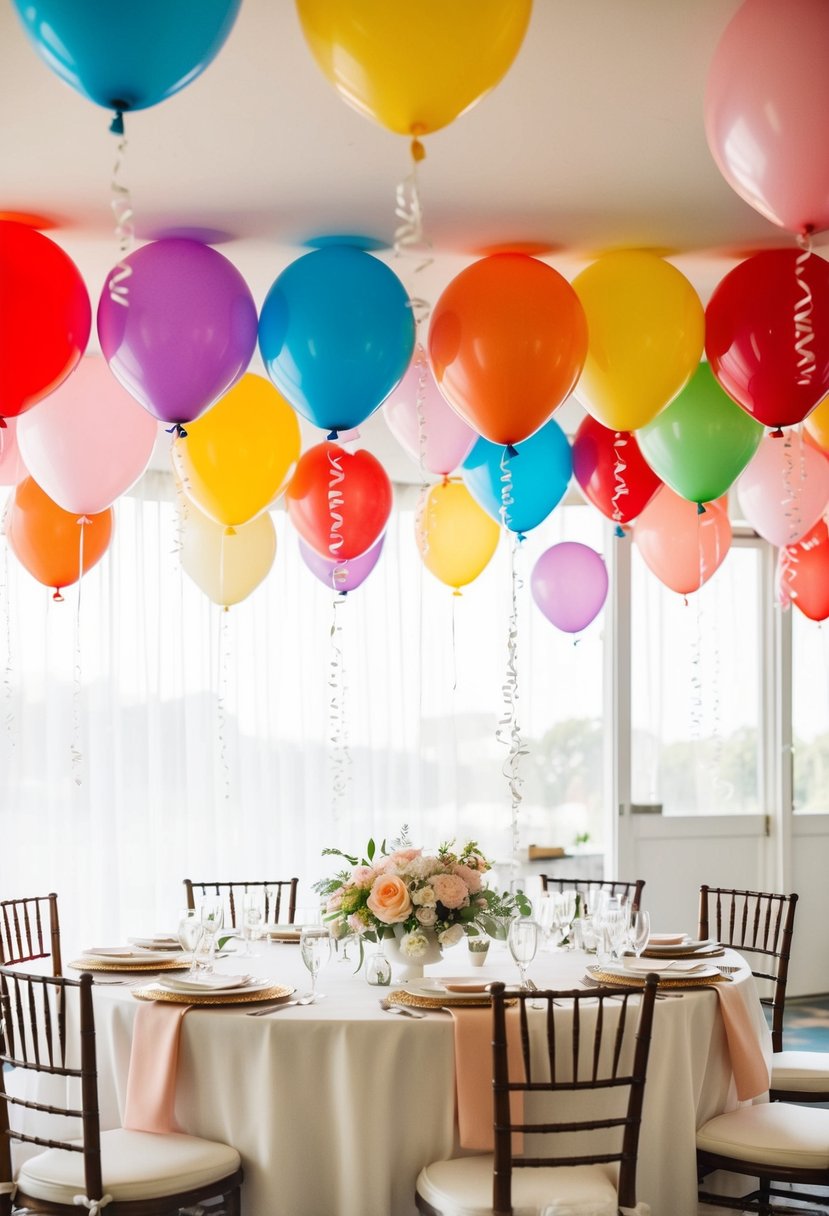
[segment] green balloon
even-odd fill
[[[764,432],[764,427],[733,401],[716,380],[707,362],[702,362],[677,397],[650,422],[635,432],[641,451],[654,472],[680,496],[697,503],[713,501],[726,492],[754,455]]]

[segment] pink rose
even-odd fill
[[[328,899],[326,905],[326,911],[330,913],[338,911],[342,904],[342,888],[332,894]]]
[[[351,883],[360,887],[369,887],[373,882],[376,877],[376,872],[372,867],[366,866],[358,866],[353,869],[351,877]]]
[[[367,901],[368,908],[382,923],[389,924],[405,921],[412,912],[412,904],[408,889],[402,879],[393,875],[382,875],[375,880]]]
[[[443,904],[447,909],[454,909],[459,908],[467,903],[469,894],[467,886],[463,879],[454,874],[439,874],[432,877],[431,884],[439,903]]]
[[[405,867],[408,863],[421,855],[423,849],[417,848],[407,848],[397,850],[383,860],[381,868],[385,871],[392,870]]]
[[[477,893],[481,890],[482,881],[480,873],[466,865],[462,864],[457,864],[454,868],[454,872],[465,884],[470,893]]]

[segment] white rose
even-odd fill
[[[436,898],[434,890],[429,886],[425,886],[411,893],[412,903],[419,906],[426,905],[436,905]]]
[[[419,907],[416,911],[416,918],[421,925],[428,926],[434,925],[437,919],[437,909],[432,903],[431,905]]]
[[[424,933],[416,929],[406,934],[400,939],[399,946],[400,951],[403,956],[409,958],[416,959],[423,956],[426,952],[428,948],[428,939]]]
[[[448,947],[452,946],[460,942],[465,935],[463,927],[459,924],[453,924],[439,934],[439,941],[441,946]]]

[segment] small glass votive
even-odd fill
[[[571,938],[573,949],[588,952],[596,952],[596,935],[591,917],[576,918],[572,924]]]
[[[391,965],[382,948],[369,955],[365,964],[365,977],[368,984],[374,986],[389,986],[391,981]]]
[[[483,937],[477,937],[475,938],[468,938],[468,956],[470,965],[477,967],[481,967],[485,965],[487,958],[490,943],[488,939]]]

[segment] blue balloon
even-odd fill
[[[57,75],[95,103],[117,111],[141,110],[158,103],[193,81],[214,58],[226,40],[240,8],[241,0],[46,0],[12,0],[24,26],[41,57]]]
[[[380,406],[406,372],[414,349],[415,327],[409,296],[393,271],[372,255],[350,246],[331,246],[306,254],[290,264],[274,282],[265,300],[259,320],[259,347],[269,376],[291,405],[311,423],[332,433],[356,427]]]
[[[464,483],[479,505],[498,522],[504,522],[509,530],[518,533],[530,531],[543,521],[564,497],[572,472],[572,454],[570,445],[562,428],[552,418],[528,439],[517,445],[515,455],[505,455],[507,449],[482,437],[477,440],[463,464],[461,470]],[[508,505],[502,521],[504,476],[506,468],[511,473],[511,484],[508,488],[512,503]]]

